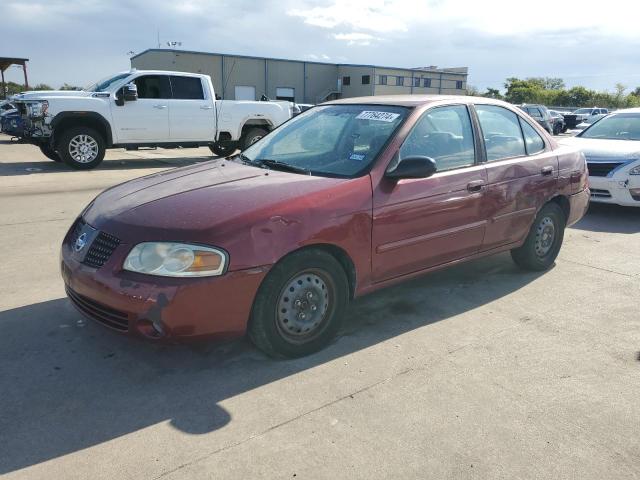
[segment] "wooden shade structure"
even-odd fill
[[[0,74],[2,86],[1,98],[6,98],[6,89],[5,82],[4,73],[10,66],[15,65],[21,65],[24,73],[24,78],[25,90],[29,89],[26,64],[29,59],[23,58],[0,57]]]

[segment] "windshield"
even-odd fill
[[[581,134],[580,137],[585,138],[614,139],[627,140],[640,140],[640,114],[623,114],[622,113],[608,116],[595,123]]]
[[[310,109],[291,120],[243,152],[243,159],[273,168],[291,166],[288,170],[323,176],[354,177],[367,171],[377,155],[406,117],[409,111],[406,107],[371,105],[329,105]]]
[[[582,109],[578,109],[573,112],[575,114],[590,114],[592,110],[593,109],[587,108],[580,108]]]
[[[82,89],[85,91],[94,92],[102,92],[107,90],[110,86],[116,82],[129,76],[131,73],[122,73],[114,76],[108,77],[88,86]]]

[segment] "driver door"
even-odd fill
[[[395,182],[384,177],[375,188],[373,196],[372,275],[375,282],[387,280],[450,262],[477,253],[482,244],[486,223],[482,205],[487,177],[484,165],[478,163],[475,139],[467,105],[452,105],[429,109],[418,121],[398,152],[400,163],[403,158],[419,155],[434,158],[438,170],[432,177],[418,179],[403,179]]]
[[[169,101],[171,97],[171,92],[168,75],[144,75],[134,79],[138,92],[138,99],[134,101],[127,101],[121,107],[112,102],[112,113],[117,143],[158,143],[169,142]]]

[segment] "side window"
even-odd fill
[[[488,161],[492,161],[526,155],[525,146],[518,118],[516,114],[505,108],[493,105],[476,105],[476,109],[483,134]]]
[[[475,164],[475,154],[473,132],[467,107],[463,105],[432,108],[421,117],[405,140],[400,150],[400,160],[412,156],[426,156],[434,159],[437,166],[437,171],[445,171]]]
[[[545,149],[545,144],[543,140],[539,134],[535,130],[531,125],[522,119],[520,121],[525,140],[526,150],[528,155],[532,155],[540,152]]]
[[[137,88],[139,99],[167,99],[171,98],[171,90],[168,76],[160,75],[147,75],[136,78],[134,82]]]
[[[171,84],[173,95],[173,99],[188,99],[201,100],[205,98],[201,79],[198,77],[171,76]]]

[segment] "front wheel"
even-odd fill
[[[62,160],[56,151],[51,148],[48,143],[44,143],[46,144],[40,144],[39,147],[42,153],[48,158],[56,162],[61,162]]]
[[[273,267],[261,285],[253,305],[248,330],[249,337],[255,345],[270,356],[279,357],[298,357],[310,354],[324,347],[338,333],[349,296],[348,282],[343,268],[333,256],[320,250],[307,250],[291,254]]]
[[[226,157],[232,154],[236,150],[237,146],[234,144],[226,144],[217,143],[209,146],[210,150],[216,155],[222,157]]]
[[[553,265],[562,245],[566,220],[564,212],[557,203],[552,202],[545,205],[537,215],[524,243],[521,247],[511,250],[511,255],[515,263],[519,266],[524,269],[535,271],[545,271]]]
[[[83,170],[93,169],[101,163],[104,157],[106,149],[105,142],[102,136],[96,131],[88,127],[73,127],[63,132],[60,136],[57,146],[57,150],[60,156],[65,163],[74,169]]]

